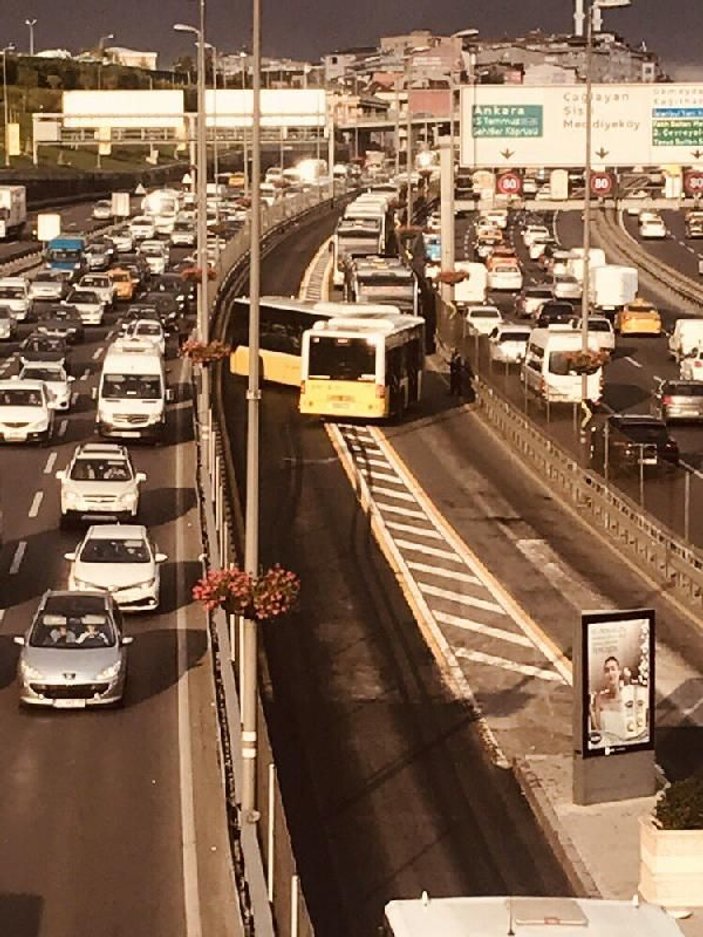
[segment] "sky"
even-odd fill
[[[261,0],[264,54],[318,61],[323,54],[350,46],[376,45],[379,37],[425,27],[442,35],[466,28],[478,28],[485,39],[518,36],[533,28],[559,32],[571,30],[574,0],[352,0]],[[36,18],[35,49],[68,48],[74,51],[96,45],[100,37],[113,32],[116,44],[162,53],[160,63],[166,66],[177,56],[191,53],[189,36],[172,32],[173,22],[196,22],[198,0],[66,0],[0,0],[0,44],[14,42],[19,49],[28,49],[29,31],[24,19]],[[634,43],[644,40],[650,49],[659,53],[665,68],[683,80],[703,79],[703,0],[633,0],[630,8],[603,12],[605,24]],[[231,51],[249,45],[251,0],[206,0],[208,40],[221,49]]]

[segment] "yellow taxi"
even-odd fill
[[[134,298],[135,286],[129,271],[123,268],[118,267],[114,267],[108,270],[108,275],[114,286],[114,293],[116,301],[124,301],[129,302]]]
[[[661,316],[657,308],[651,303],[637,296],[632,302],[626,304],[617,315],[615,322],[615,331],[622,335],[628,334],[637,335],[660,335],[662,330]]]

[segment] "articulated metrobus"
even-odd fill
[[[630,901],[586,898],[486,897],[429,898],[425,892],[420,899],[393,900],[386,905],[382,937],[497,937],[594,937],[683,937],[681,930],[671,916],[658,906]]]
[[[260,300],[260,371],[262,380],[298,388],[301,380],[301,355],[303,334],[312,327],[315,322],[343,314],[349,305],[335,302],[323,302],[311,303],[289,297],[263,296]],[[231,347],[230,362],[230,373],[238,375],[248,375],[249,355],[249,298],[244,296],[235,298],[231,312],[228,340]]]
[[[425,324],[423,318],[402,314],[395,306],[348,305],[346,314],[315,323],[303,336],[299,412],[333,418],[356,418],[376,420],[399,416],[420,400],[425,354]]]

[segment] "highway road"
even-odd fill
[[[193,483],[195,469],[188,387],[180,359],[170,357],[169,380],[177,395],[170,407],[168,439],[162,447],[130,446],[137,469],[147,473],[140,518],[169,558],[163,570],[162,606],[158,614],[127,617],[127,633],[134,635],[125,707],[119,710],[75,713],[20,711],[14,677],[18,652],[11,636],[24,631],[44,589],[65,586],[68,566],[62,555],[79,541],[80,529],[60,532],[57,470],[65,466],[75,444],[94,435],[94,392],[106,343],[115,332],[116,314],[111,313],[104,328],[87,329],[87,340],[70,355],[77,399],[72,411],[58,419],[55,438],[46,448],[2,448],[2,494],[6,541],[2,549],[3,602],[0,612],[0,718],[2,745],[0,824],[0,931],[13,937],[74,937],[78,934],[109,934],[121,937],[232,935],[235,911],[218,758],[207,632],[202,615],[190,604],[189,589],[200,570],[198,520]],[[1,348],[0,372],[4,377],[16,371],[15,344]],[[68,212],[81,225],[83,208]]]
[[[276,752],[277,764],[305,893],[318,932],[359,936],[376,930],[386,900],[427,890],[432,894],[567,893],[567,884],[509,772],[490,763],[470,709],[449,694],[394,577],[376,544],[322,425],[299,418],[295,391],[267,385],[262,400],[262,561],[281,561],[301,575],[303,588],[300,610],[284,623],[264,628],[266,660],[265,698]],[[304,227],[289,247],[275,252],[264,261],[263,282],[266,293],[296,294],[306,264],[332,226],[332,221]],[[224,376],[225,407],[240,486],[244,478],[245,401],[243,380]]]
[[[703,498],[703,426],[673,425],[670,430],[679,444],[682,460],[690,474],[690,500],[686,511],[686,483],[684,470],[645,473],[642,488],[638,473],[620,476],[613,482],[636,502],[680,535],[688,528],[691,542],[699,546],[703,545],[703,518],[700,512]],[[650,412],[652,393],[660,379],[678,377],[678,367],[667,355],[665,335],[658,337],[618,337],[615,356],[605,369],[604,412]],[[580,460],[584,466],[590,466],[589,447],[579,443],[579,416],[572,408],[555,406],[548,408],[532,397],[526,398],[518,370],[491,367],[484,341],[478,344],[478,371],[517,406],[527,410],[533,419]],[[544,220],[555,229],[559,240],[567,249],[582,244],[582,222],[579,212],[559,212],[554,218],[550,213]],[[646,246],[668,263],[682,270],[693,255],[673,239],[651,243]],[[510,233],[523,265],[526,282],[544,282],[544,275],[536,264],[529,261],[517,229],[513,227]],[[470,221],[462,219],[456,229],[457,257],[463,257],[471,240]],[[643,294],[657,303],[661,311],[665,328],[671,329],[679,311],[649,295],[645,288]],[[502,293],[492,297],[509,319],[513,319],[513,295]],[[603,414],[597,414],[590,426],[597,431],[603,419]]]

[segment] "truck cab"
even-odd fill
[[[85,251],[87,244],[86,239],[81,236],[60,235],[48,242],[45,254],[45,259],[50,269],[60,271],[68,271],[76,278],[82,275],[86,269]]]

